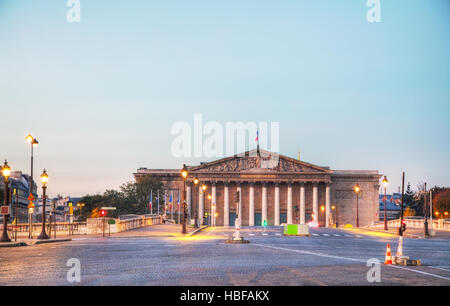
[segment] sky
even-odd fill
[[[66,17],[68,9],[65,0],[0,0],[0,110],[2,127],[0,131],[0,159],[7,159],[12,168],[30,173],[30,149],[24,138],[29,132],[41,142],[35,150],[35,180],[45,167],[50,177],[47,193],[76,196],[105,192],[133,179],[132,173],[139,167],[158,168],[181,168],[183,163],[195,164],[212,158],[178,158],[173,156],[171,127],[175,122],[184,121],[193,124],[194,114],[202,114],[203,121],[232,122],[280,122],[280,154],[296,158],[299,150],[304,161],[333,169],[378,170],[390,180],[388,192],[397,191],[403,170],[414,188],[420,181],[430,185],[449,186],[450,180],[450,2],[446,0],[381,0],[381,22],[368,23],[366,16],[368,9],[365,0],[171,0],[131,0],[123,1],[81,0],[81,22],[69,23]]]

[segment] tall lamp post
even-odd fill
[[[359,227],[359,195],[360,189],[359,184],[355,184],[357,185],[354,188],[354,189],[356,196],[356,219],[355,223],[356,227]]]
[[[186,228],[187,216],[186,197],[186,180],[188,175],[188,171],[186,166],[184,163],[182,170],[181,169],[181,173],[183,180],[183,211],[182,230],[181,234],[186,234],[187,232]]]
[[[387,221],[387,210],[386,205],[387,195],[386,188],[387,190],[388,181],[385,175],[384,178],[382,182],[384,189],[384,230],[388,230]]]
[[[26,140],[29,144],[30,142],[31,150],[31,166],[30,173],[29,192],[29,196],[32,197],[33,191],[33,167],[34,151],[34,147],[38,146],[39,143],[36,138],[35,138],[30,134],[26,135]],[[32,212],[31,214],[29,209],[29,237],[31,240],[32,236]]]
[[[332,205],[331,209],[334,210],[335,210],[335,216],[334,214],[335,219],[334,223],[335,223],[336,228],[338,228],[338,211],[336,206],[334,205]]]
[[[202,216],[200,216],[200,212],[198,212],[198,213],[200,220],[204,220],[203,217],[204,217],[205,205],[205,192],[207,189],[207,188],[206,184],[202,184],[201,189],[202,187],[203,196],[203,200],[202,198],[203,204],[203,208],[202,206],[203,213],[202,211]],[[203,225],[204,222],[203,221],[201,225]],[[199,206],[198,209],[199,211]]]
[[[428,219],[427,208],[427,192],[426,181],[424,184],[424,235],[425,237],[429,237]]]
[[[79,219],[80,223],[81,222],[82,214],[82,208],[86,205],[83,203],[77,203],[77,207],[78,207],[80,211],[79,216],[80,221]]]
[[[9,186],[8,188],[9,181],[9,177],[11,173],[11,170],[7,163],[6,159],[2,168],[2,172],[4,179],[4,205],[8,207],[9,200],[8,202],[9,194]],[[7,223],[8,219],[7,215],[3,215],[3,231],[2,236],[0,240],[0,242],[9,242],[11,241],[8,236],[7,229]]]
[[[48,176],[46,170],[44,169],[42,174],[41,177],[42,187],[43,193],[43,197],[42,202],[43,200],[42,211],[42,229],[40,235],[36,238],[39,239],[49,239],[48,235],[47,235],[45,230],[46,214],[46,203],[47,199],[46,196],[46,192],[48,180]]]
[[[194,228],[198,228],[198,222],[197,209],[195,206],[194,219]],[[199,184],[199,180],[196,176],[193,181],[194,186],[197,186]]]

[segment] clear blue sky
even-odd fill
[[[24,138],[29,132],[37,137],[41,144],[36,150],[35,174],[46,168],[50,173],[49,194],[79,195],[100,192],[132,180],[132,172],[141,166],[159,168],[180,168],[184,160],[172,157],[170,127],[177,120],[192,122],[194,113],[202,113],[205,121],[280,121],[280,153],[294,157],[300,149],[303,160],[335,169],[376,169],[391,179],[390,191],[397,191],[403,170],[415,188],[418,181],[426,181],[430,185],[449,185],[450,165],[450,2],[446,0],[381,0],[382,23],[366,22],[366,0],[291,0],[239,0],[105,1],[81,0],[81,23],[69,23],[66,19],[66,0],[0,0],[0,102],[1,106],[0,159],[8,158],[13,167],[29,172],[29,150]]]

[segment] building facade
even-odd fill
[[[346,170],[332,170],[328,167],[321,167],[292,158],[261,150],[255,150],[195,166],[187,166],[189,173],[186,182],[186,198],[189,220],[198,218],[202,224],[207,216],[215,226],[232,226],[238,213],[241,217],[241,226],[255,226],[264,224],[264,220],[269,225],[316,222],[321,226],[330,227],[336,224],[340,226],[347,224],[355,225],[358,210],[359,225],[364,226],[378,220],[379,198],[379,183],[381,175],[376,171]],[[184,182],[180,174],[181,169],[153,169],[141,168],[133,175],[137,181],[144,176],[150,176],[160,179],[166,191],[182,195]],[[357,183],[360,187],[358,202],[353,188]],[[201,182],[197,185],[193,183],[195,177]],[[201,185],[206,185],[206,191],[202,190]]]

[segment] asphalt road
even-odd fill
[[[394,255],[397,249],[397,237],[382,234],[378,236],[362,231],[350,231],[338,229],[311,229],[311,237],[283,237],[281,227],[272,227],[264,231],[260,228],[242,228],[242,234],[252,242],[248,244],[225,244],[224,240],[232,233],[232,228],[216,228],[208,229],[190,238],[184,238],[177,234],[180,226],[162,225],[130,231],[108,238],[96,237],[76,238],[70,242],[0,249],[0,285],[381,285],[450,285],[450,240],[438,239],[404,239],[404,253],[412,258],[421,258],[423,267],[383,266],[386,246],[389,242]],[[381,263],[381,282],[368,283],[366,276],[369,268],[366,261],[376,257]],[[71,267],[65,265],[70,258],[77,258],[81,264],[81,283],[71,283],[67,281],[67,273]]]

